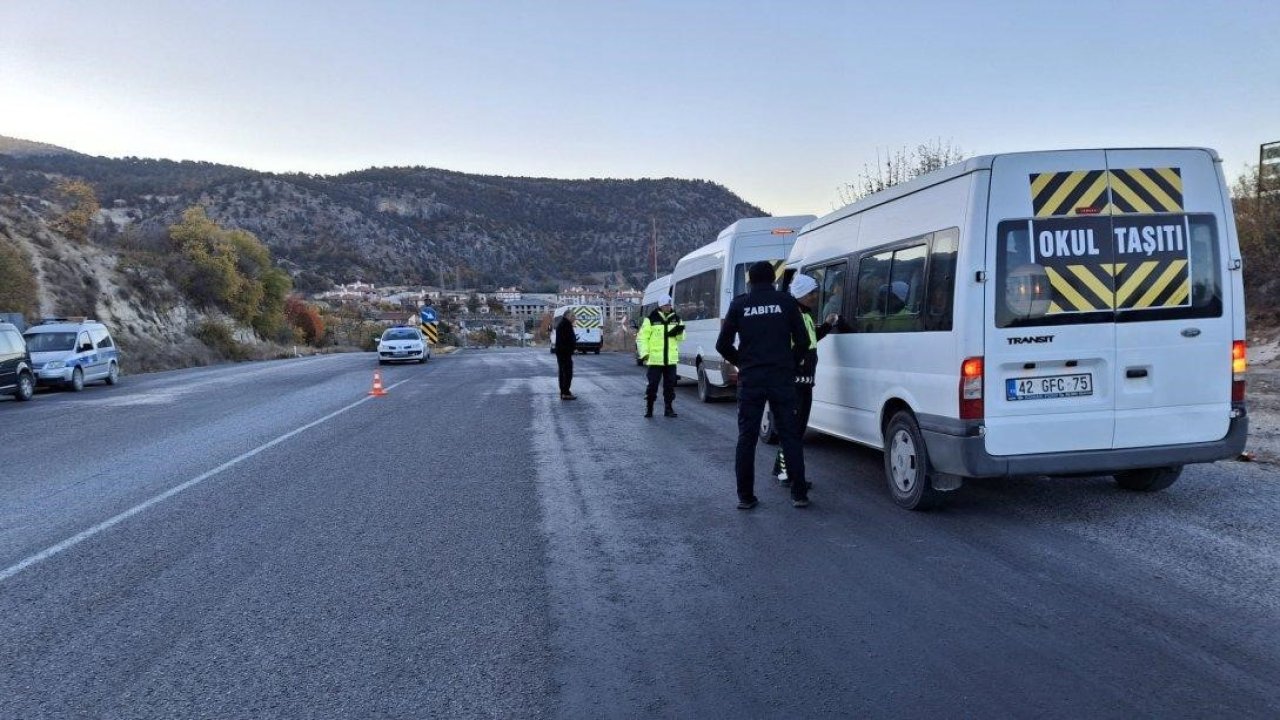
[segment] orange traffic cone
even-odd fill
[[[375,370],[372,389],[368,394],[372,396],[376,396],[380,397],[388,394],[383,388],[380,370]]]

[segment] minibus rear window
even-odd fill
[[[1220,316],[1222,308],[1220,259],[1213,215],[1167,215],[1163,214],[1067,217],[1003,221],[998,225],[996,325],[1001,328],[1109,322],[1124,322]]]

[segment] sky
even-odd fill
[[[1280,140],[1280,3],[1275,0],[1163,1],[824,2],[811,0],[405,0],[223,0],[203,3],[153,0],[0,0],[0,135],[51,143],[93,155],[203,160],[269,171],[331,174],[374,166],[422,165],[472,173],[569,178],[681,177],[715,181],[772,214],[823,214],[838,206],[841,185],[856,181],[880,156],[924,143],[947,143],[969,155],[1069,147],[1206,146],[1220,151],[1229,180],[1257,161],[1258,144]]]

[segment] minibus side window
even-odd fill
[[[886,287],[888,282],[893,252],[884,252],[879,254],[864,256],[859,263],[858,283],[856,290],[855,331],[860,332],[877,332],[885,315],[885,297],[879,292],[881,287]]]
[[[886,318],[881,328],[882,332],[908,332],[921,330],[920,315],[923,306],[926,287],[925,278],[927,247],[923,244],[897,250],[893,254],[892,266],[889,283],[878,290],[886,311]]]
[[[930,252],[925,308],[922,318],[922,329],[929,331],[951,331],[955,285],[955,275],[959,233],[957,229],[954,228],[935,233]]]
[[[846,316],[844,288],[848,264],[845,261],[803,270],[817,281],[819,295],[813,310],[813,319],[816,324],[821,324],[830,313]],[[837,325],[830,332],[837,333],[849,331],[849,327]]]
[[[676,286],[674,295],[675,309],[684,321],[699,320],[718,317],[719,311],[717,304],[718,270],[711,269],[680,281]]]

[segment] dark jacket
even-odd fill
[[[552,352],[558,355],[570,355],[575,352],[577,342],[573,324],[564,315],[556,320],[554,328],[554,334]]]
[[[740,381],[746,385],[780,382],[794,382],[794,377],[809,349],[810,343],[797,301],[789,293],[781,292],[768,283],[751,284],[749,292],[734,299],[729,307],[716,343],[716,349],[724,359],[738,367]],[[735,335],[739,343],[734,345]]]

